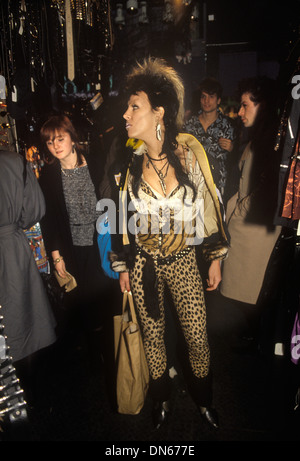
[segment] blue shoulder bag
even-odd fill
[[[97,221],[97,233],[98,231],[97,241],[100,254],[101,264],[103,270],[105,274],[110,278],[115,279],[119,279],[119,273],[112,270],[109,255],[112,250],[111,241],[110,226],[108,218],[107,213],[103,213],[103,214]]]

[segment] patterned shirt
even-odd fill
[[[200,121],[198,116],[192,116],[185,124],[183,128],[184,132],[191,134],[200,141],[205,150],[212,169],[212,175],[219,190],[223,193],[226,183],[227,172],[226,163],[228,152],[220,147],[218,143],[219,138],[225,138],[234,141],[234,128],[233,123],[230,118],[224,115],[218,109],[218,118],[205,131]],[[200,116],[201,111],[199,113]]]

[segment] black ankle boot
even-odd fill
[[[214,409],[210,407],[204,407],[198,406],[202,419],[212,427],[216,429],[220,428],[219,427],[218,415],[215,409]]]
[[[168,418],[170,410],[170,403],[169,401],[165,401],[161,402],[162,401],[155,401],[153,407],[153,419],[154,427],[155,429],[159,429],[163,424],[165,424]]]

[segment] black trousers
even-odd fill
[[[83,329],[88,331],[92,331],[102,326],[105,313],[105,308],[107,308],[107,304],[106,300],[108,295],[109,287],[101,267],[98,249],[94,246],[73,246],[73,253],[75,257],[74,272],[74,276],[77,282],[77,287],[69,293],[67,293],[65,299],[66,303],[66,307],[71,314],[76,315],[78,321]]]

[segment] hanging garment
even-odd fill
[[[300,219],[300,161],[300,148],[299,144],[300,138],[300,131],[298,135],[295,149],[290,167],[289,175],[286,187],[285,195],[282,213],[282,217],[289,218],[295,220]]]

